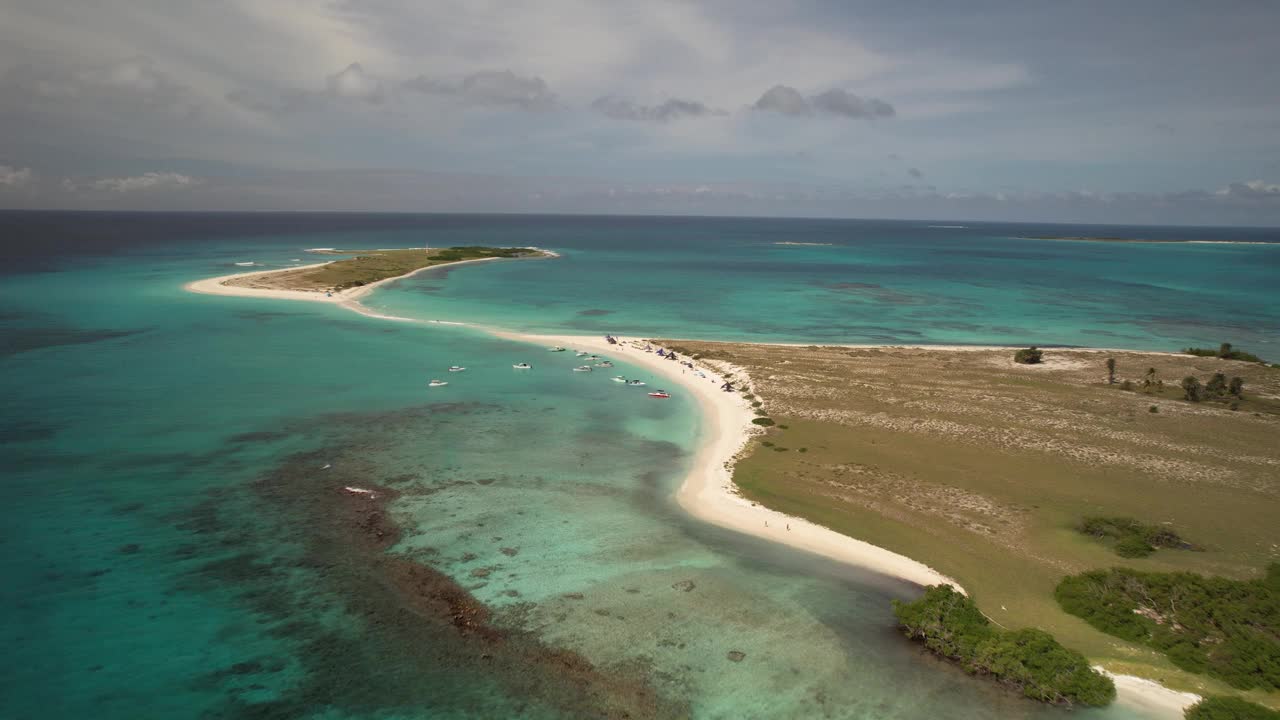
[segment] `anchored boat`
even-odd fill
[[[457,365],[448,367],[448,372],[461,372],[466,370],[466,368],[461,366],[455,366]]]
[[[448,385],[448,382],[446,381],[437,380],[433,379],[428,384],[429,387],[439,387],[443,386]]]
[[[520,363],[513,364],[512,368],[519,369],[530,369],[533,367],[528,363],[522,362]]]
[[[666,399],[671,396],[665,391],[659,390],[647,393],[649,397],[659,399]]]
[[[582,366],[578,366],[572,369],[575,372],[592,372],[592,367],[584,365]]]

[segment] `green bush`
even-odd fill
[[[1180,384],[1184,392],[1184,398],[1189,401],[1194,402],[1200,402],[1202,395],[1202,391],[1201,384],[1198,379],[1193,376],[1188,376],[1183,378]]]
[[[920,641],[933,652],[957,662],[969,672],[989,675],[1006,685],[1016,688],[1026,697],[1054,704],[1106,705],[1115,698],[1115,687],[1111,679],[1093,670],[1083,655],[1063,647],[1050,634],[1034,629],[1007,631],[994,627],[970,599],[946,585],[930,586],[921,599],[908,603],[894,601],[894,612],[900,627],[909,638]]]
[[[1155,548],[1150,545],[1140,535],[1127,535],[1115,543],[1114,550],[1120,557],[1131,558],[1137,558],[1146,557],[1155,552]]]
[[[774,421],[767,417],[756,417],[751,422],[756,425],[765,427],[774,426]]]
[[[1260,363],[1264,362],[1261,358],[1251,353],[1233,349],[1230,343],[1223,343],[1217,350],[1206,348],[1198,348],[1192,347],[1186,348],[1182,351],[1187,354],[1204,357],[1215,357],[1223,359]]]
[[[1022,364],[1037,364],[1042,362],[1043,352],[1034,346],[1028,348],[1019,350],[1015,353],[1014,362]]]
[[[1237,697],[1209,696],[1187,709],[1184,714],[1185,720],[1280,720],[1280,712],[1252,703]]]
[[[1280,690],[1280,573],[1280,563],[1272,563],[1263,578],[1245,581],[1183,573],[1147,573],[1125,568],[1087,572],[1062,579],[1054,593],[1064,611],[1081,618],[1100,631],[1163,651],[1175,665],[1190,672],[1205,674],[1241,689]]]

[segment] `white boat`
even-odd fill
[[[576,357],[586,357],[590,354],[589,353],[585,351],[576,351],[575,354]]]
[[[466,370],[466,368],[461,366],[455,366],[457,365],[448,367],[448,372],[461,372]]]
[[[247,266],[254,266],[255,264],[254,262],[250,261],[248,262],[236,262],[235,265],[244,267]]]
[[[612,378],[611,377],[612,381],[619,383],[628,383],[627,379],[623,376],[619,375]]]
[[[585,366],[578,366],[572,369],[575,372],[591,372],[592,368],[589,366],[583,365]]]
[[[598,362],[594,364],[594,367],[607,368],[612,368],[614,364],[607,360],[605,361]]]
[[[533,367],[529,363],[521,362],[522,363],[513,364],[512,368],[519,369],[530,369]]]
[[[428,383],[428,387],[439,387],[443,386],[448,385],[447,381],[436,380],[434,379]]]
[[[645,381],[637,380],[631,380],[627,382],[628,386],[640,387],[646,385]]]
[[[665,391],[659,390],[647,393],[649,397],[659,399],[666,399],[671,396]]]
[[[565,352],[566,348],[559,346],[548,347],[548,352]]]

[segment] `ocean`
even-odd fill
[[[670,499],[699,441],[695,404],[678,396],[659,404],[593,374],[572,374],[575,359],[459,326],[394,323],[323,304],[192,295],[181,285],[202,277],[306,262],[313,247],[374,248],[470,244],[535,245],[562,253],[557,260],[488,263],[430,271],[375,291],[364,304],[386,314],[530,331],[796,342],[1079,345],[1164,350],[1227,341],[1271,359],[1280,330],[1278,233],[1266,230],[1077,227],[870,221],[308,214],[0,213],[0,377],[6,408],[0,430],[2,509],[0,718],[497,718],[630,717],[1035,718],[1062,716],[938,662],[896,634],[889,605],[919,592],[909,585],[703,525],[686,517]],[[1047,235],[1226,240],[1242,244],[1135,244],[1021,239]],[[425,386],[452,364],[468,367],[440,389]],[[1138,716],[1115,707],[1071,716],[1116,719]],[[341,489],[372,488],[376,502]],[[644,374],[618,358],[620,374]]]

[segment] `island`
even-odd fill
[[[211,278],[190,283],[186,287],[189,291],[211,294],[256,296],[323,301],[353,300],[366,294],[375,286],[433,268],[492,260],[557,257],[556,253],[535,247],[516,247],[456,246],[444,248],[416,248],[365,250],[348,250],[321,248],[309,250],[312,254],[350,256],[344,259],[272,270],[249,272]]]

